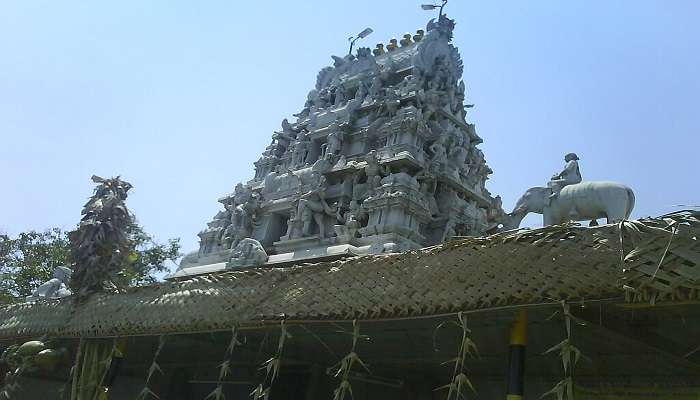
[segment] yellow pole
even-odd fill
[[[524,381],[525,359],[525,354],[527,339],[527,310],[520,310],[517,314],[511,330],[509,352],[509,365],[507,381],[507,393],[506,400],[522,400],[524,395]]]

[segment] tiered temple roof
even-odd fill
[[[502,211],[499,198],[494,198],[485,187],[490,170],[478,145],[482,142],[473,125],[467,122],[462,61],[451,41],[454,21],[442,16],[412,37],[405,34],[401,42],[374,49],[362,48],[344,57],[333,56],[334,64],[318,72],[316,84],[293,123],[284,118],[280,132],[273,133],[271,142],[255,165],[255,177],[219,200],[224,207],[200,234],[200,250],[186,257],[177,276],[226,268],[297,262],[307,259],[404,251],[437,244],[459,235],[480,235],[496,227]]]

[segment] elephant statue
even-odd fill
[[[589,181],[565,186],[556,196],[552,196],[552,189],[547,187],[535,187],[528,189],[518,201],[512,212],[505,218],[503,229],[505,230],[518,228],[523,219],[527,214],[532,212],[543,215],[543,226],[559,224],[573,220],[577,221],[586,220],[594,221],[599,218],[606,218],[608,223],[615,223],[628,218],[634,206],[635,198],[633,191],[628,187],[620,183],[603,181]]]

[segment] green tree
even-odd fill
[[[71,266],[68,232],[55,228],[44,232],[29,231],[21,233],[13,238],[6,235],[0,235],[0,303],[20,301],[30,294],[37,286],[51,278],[54,268],[61,266]],[[169,271],[169,264],[174,263],[180,255],[179,239],[171,239],[164,243],[157,243],[138,224],[134,223],[129,226],[128,236],[132,252],[119,276],[120,286],[135,286],[156,282],[157,276]]]
[[[59,266],[68,264],[67,260],[69,253],[67,234],[59,229],[55,228],[44,232],[31,231],[21,233],[15,238],[0,234],[0,302],[10,302],[30,295],[34,288],[51,278],[53,269]]]
[[[157,281],[157,276],[169,271],[168,264],[174,264],[181,254],[180,248],[179,238],[169,239],[166,244],[158,243],[137,224],[134,223],[129,226],[128,235],[133,250],[132,255],[129,259],[121,274],[122,279],[121,283],[125,286],[136,286],[153,283]]]

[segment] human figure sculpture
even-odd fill
[[[441,135],[429,146],[429,150],[431,151],[432,155],[430,159],[429,164],[434,168],[439,171],[444,164],[447,158],[446,137]]]
[[[338,85],[334,90],[334,106],[339,106],[345,103],[346,99],[344,87],[342,85]]]
[[[426,170],[423,170],[420,174],[415,177],[420,181],[420,186],[419,190],[422,195],[426,205],[430,211],[433,216],[439,214],[439,208],[437,202],[435,198],[435,194],[437,189],[437,180],[435,176],[430,173]]]
[[[421,90],[418,95],[419,105],[422,110],[423,119],[427,121],[437,114],[440,107],[440,95],[437,90],[433,89],[429,89],[425,91]]]
[[[452,216],[447,220],[441,241],[444,242],[449,240],[456,236],[456,218]]]
[[[468,142],[468,139],[461,140],[450,149],[449,154],[449,159],[452,164],[459,170],[463,169],[469,152],[468,145],[464,142]]]
[[[322,90],[318,92],[318,95],[314,104],[317,108],[318,109],[323,109],[330,105],[331,103],[331,92],[329,88],[323,88]]]
[[[459,119],[463,121],[465,120],[465,107],[464,103],[465,97],[465,90],[466,92],[464,81],[461,81],[457,89],[451,98],[450,109],[453,115]]]
[[[358,237],[358,232],[361,226],[360,222],[358,220],[358,214],[360,211],[356,201],[351,201],[349,207],[342,204],[336,204],[336,219],[338,223],[334,227],[337,235],[351,239]]]
[[[364,170],[367,177],[367,182],[368,192],[373,192],[380,184],[382,177],[386,175],[386,172],[384,168],[379,162],[376,151],[372,149],[365,158],[366,164]]]
[[[566,164],[564,168],[560,173],[553,175],[547,186],[552,189],[552,194],[550,198],[556,197],[565,186],[580,183],[582,179],[578,163],[579,157],[574,153],[567,153],[564,158]]]
[[[470,151],[471,154],[469,158],[471,162],[468,164],[467,183],[469,185],[476,186],[480,182],[482,178],[486,176],[489,171],[485,161],[484,155],[482,151],[476,147],[472,147]]]
[[[392,89],[387,90],[384,100],[379,110],[378,115],[389,117],[394,117],[396,114],[400,106],[400,98],[396,91]]]
[[[310,142],[305,131],[301,131],[297,136],[296,141],[291,145],[293,146],[292,153],[292,167],[297,167],[302,166],[306,163],[309,149],[310,149]]]
[[[363,104],[367,97],[369,92],[368,89],[366,81],[363,79],[358,83],[358,87],[354,98],[359,101],[360,104]]]
[[[28,301],[43,299],[52,299],[70,296],[73,293],[68,289],[67,285],[70,280],[72,271],[70,268],[63,266],[59,266],[54,269],[52,278],[35,289],[30,296],[25,299]]]
[[[376,75],[372,80],[372,82],[369,89],[369,95],[370,101],[374,101],[378,99],[380,96],[382,91],[383,85],[382,81],[379,75]]]
[[[317,187],[313,188],[300,196],[298,201],[296,213],[296,221],[301,221],[302,229],[302,237],[311,236],[311,223],[315,222],[319,230],[319,237],[322,239],[326,237],[325,226],[324,219],[326,215],[333,216],[336,214],[326,202],[325,197],[326,182],[325,177],[321,176]]]
[[[330,131],[327,137],[326,157],[331,157],[335,155],[340,153],[342,149],[343,137],[343,133],[337,121],[332,123],[329,127]]]
[[[252,234],[254,216],[259,205],[258,199],[258,195],[250,192],[244,194],[245,200],[241,202],[240,198],[233,202],[225,206],[231,213],[231,222],[224,232],[223,237],[227,248],[235,248],[241,240],[248,237]]]

